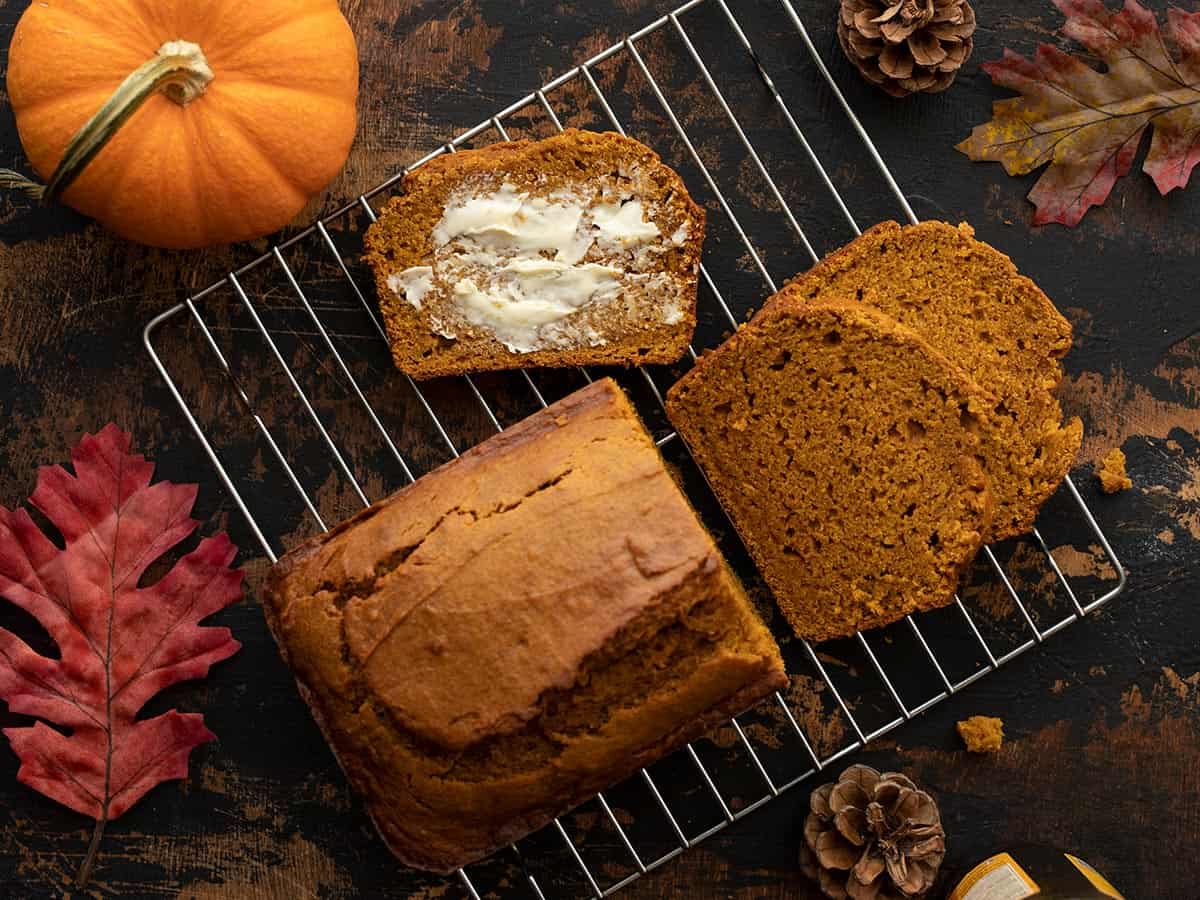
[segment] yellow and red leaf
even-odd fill
[[[1031,60],[1007,50],[1002,59],[983,65],[996,84],[1016,90],[1021,96],[994,103],[992,120],[978,127],[957,148],[974,160],[999,161],[1010,175],[1021,175],[1048,166],[1028,196],[1037,208],[1033,224],[1058,223],[1074,227],[1091,207],[1105,202],[1117,180],[1130,172],[1146,129],[1153,129],[1153,138],[1143,168],[1163,194],[1186,185],[1200,158],[1200,14],[1171,9],[1168,16],[1169,45],[1153,13],[1134,0],[1127,0],[1121,12],[1111,12],[1102,0],[1053,0],[1066,17],[1062,32],[1085,46],[1108,66],[1103,73],[1051,45],[1040,45]]]

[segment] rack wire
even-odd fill
[[[714,66],[689,24],[701,7],[754,74],[765,99],[833,207],[833,216],[859,235],[859,223],[800,123],[795,107],[771,76],[729,0],[691,0],[450,140],[367,192],[152,320],[144,329],[146,350],[264,553],[273,562],[284,542],[285,528],[264,525],[282,486],[294,493],[309,524],[324,532],[329,526],[290,436],[296,423],[271,421],[278,408],[271,398],[252,397],[249,351],[233,348],[252,338],[262,365],[281,378],[311,436],[305,453],[320,455],[335,477],[361,505],[369,505],[368,477],[345,448],[319,380],[335,380],[381,446],[379,460],[410,483],[420,474],[412,447],[431,443],[454,459],[464,448],[437,410],[436,388],[394,374],[428,427],[410,442],[369,399],[373,387],[347,349],[347,336],[333,322],[352,312],[369,323],[366,335],[350,334],[385,356],[385,335],[354,253],[342,250],[336,240],[354,219],[376,220],[374,205],[409,172],[437,156],[482,142],[509,139],[511,129],[536,113],[558,131],[581,100],[600,116],[600,124],[624,134],[627,124],[620,115],[602,68],[617,63],[627,78],[639,77],[664,127],[657,150],[669,146],[692,173],[689,187],[706,188],[747,270],[761,277],[768,294],[778,287],[754,239],[677,108],[684,91],[668,84],[685,64],[722,119],[747,171],[759,178],[803,254],[814,262],[820,258],[811,230],[786,198],[741,104],[729,101]],[[1126,584],[1124,570],[1076,486],[1069,478],[1057,498],[1070,525],[1111,576],[1088,591],[1066,574],[1039,525],[1028,542],[1012,552],[1006,569],[1001,548],[984,549],[977,593],[991,592],[1013,611],[1017,632],[998,640],[995,620],[957,596],[948,616],[910,616],[884,639],[859,634],[837,653],[857,652],[865,664],[851,682],[831,675],[831,654],[802,640],[786,649],[813,673],[808,696],[821,696],[816,718],[837,719],[846,741],[830,741],[836,730],[814,734],[813,707],[799,709],[792,694],[775,693],[763,709],[731,720],[721,753],[702,742],[684,747],[669,764],[672,781],[687,770],[696,786],[687,802],[705,799],[716,817],[695,828],[664,777],[645,768],[621,790],[638,796],[618,803],[608,791],[595,796],[596,817],[618,859],[596,863],[588,846],[561,816],[539,835],[510,848],[518,877],[504,882],[535,898],[578,895],[605,898],[1057,633],[1116,596]],[[910,223],[919,219],[820,55],[792,0],[765,0],[810,64],[824,102],[856,139],[890,196]],[[253,459],[236,450],[218,421],[203,422],[184,392],[226,391],[260,451]],[[1066,613],[1049,624],[1009,571],[1015,558],[1027,563],[1033,554]],[[713,276],[714,255],[707,250],[699,278],[715,328],[736,328],[738,321],[724,275]],[[316,374],[301,371],[290,343],[301,332],[270,325],[282,299],[306,324],[304,347],[318,360]],[[306,272],[286,255],[314,245],[319,264],[332,268],[341,302],[321,302],[315,294],[330,292],[328,280]],[[477,379],[465,375],[459,395],[476,404],[489,430],[503,430],[502,415]],[[666,34],[680,52],[670,75],[657,79],[642,47]],[[201,363],[188,367],[176,348],[162,353],[157,342],[167,326],[184,328],[183,342],[197,341]],[[651,421],[661,418],[664,370],[640,369]],[[791,747],[772,755],[757,726],[746,722],[756,716],[774,721]],[[551,844],[572,871],[565,876],[540,872],[532,854]],[[546,407],[549,388],[527,371],[512,376],[537,407]],[[934,687],[912,702],[908,671],[919,664],[926,668]],[[486,893],[473,869],[456,873],[461,887],[474,900]],[[648,848],[634,826],[655,821],[669,836]],[[660,447],[686,459],[686,449],[668,427],[655,437]],[[882,707],[860,683],[871,675],[882,689]],[[214,360],[223,378],[214,386],[205,379]],[[245,470],[252,465],[274,474],[246,480]],[[246,285],[254,277],[272,286],[260,294]],[[907,652],[894,649],[898,637],[907,639]],[[590,382],[595,375],[581,368],[577,377]]]

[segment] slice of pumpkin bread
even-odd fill
[[[997,511],[987,540],[999,540],[1030,531],[1038,511],[1068,473],[1082,442],[1082,424],[1077,417],[1064,423],[1061,407],[1052,392],[1063,378],[1059,361],[1072,346],[1071,326],[1034,282],[1020,275],[1008,257],[975,238],[971,227],[931,221],[907,227],[885,221],[790,283],[770,300],[771,305],[853,298],[878,309],[919,333],[930,344],[964,369],[980,386],[995,396],[996,428],[984,434],[983,454],[992,482]]]
[[[390,200],[366,236],[366,259],[374,270],[382,315],[396,366],[415,378],[528,367],[657,363],[673,363],[685,353],[694,330],[698,269],[705,228],[705,213],[692,201],[680,177],[647,146],[619,134],[569,130],[541,142],[516,141],[440,156],[404,176],[400,195]]]
[[[796,634],[806,639],[823,640],[890,623],[910,613],[951,603],[960,576],[978,551],[991,521],[993,504],[984,468],[977,456],[994,401],[962,371],[911,330],[870,307],[855,303],[781,304],[765,309],[723,345],[707,355],[668,392],[668,412],[758,565]]]

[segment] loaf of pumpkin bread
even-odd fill
[[[770,304],[723,345],[706,355],[668,392],[668,412],[746,544],[798,637],[820,641],[891,623],[911,613],[951,603],[959,579],[980,548],[993,516],[992,491],[979,455],[983,436],[990,432],[993,398],[915,332],[863,303]]]
[[[705,227],[705,214],[691,199],[681,179],[647,146],[619,134],[568,130],[547,140],[506,142],[438,157],[409,173],[366,236],[367,260],[374,270],[381,309],[395,364],[414,378],[536,366],[672,363],[684,355],[694,330],[698,268]]]
[[[281,559],[271,573],[264,603],[268,624],[325,736],[390,848],[407,865],[450,872],[516,840],[787,683],[778,649],[682,494],[628,401],[612,381],[605,378],[534,415]]]

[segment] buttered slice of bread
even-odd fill
[[[704,212],[691,199],[678,175],[644,144],[616,134],[570,130],[541,142],[515,141],[438,157],[410,173],[366,235],[366,258],[375,273],[381,309],[396,366],[416,379],[515,368],[675,362],[684,354],[694,331],[697,277],[705,224]]]
[[[909,614],[951,603],[960,578],[981,546],[994,514],[989,480],[979,456],[983,438],[991,431],[993,398],[914,331],[863,303],[770,304],[723,345],[708,354],[668,392],[667,410],[769,584],[780,607],[798,636],[819,641],[894,622]]]

